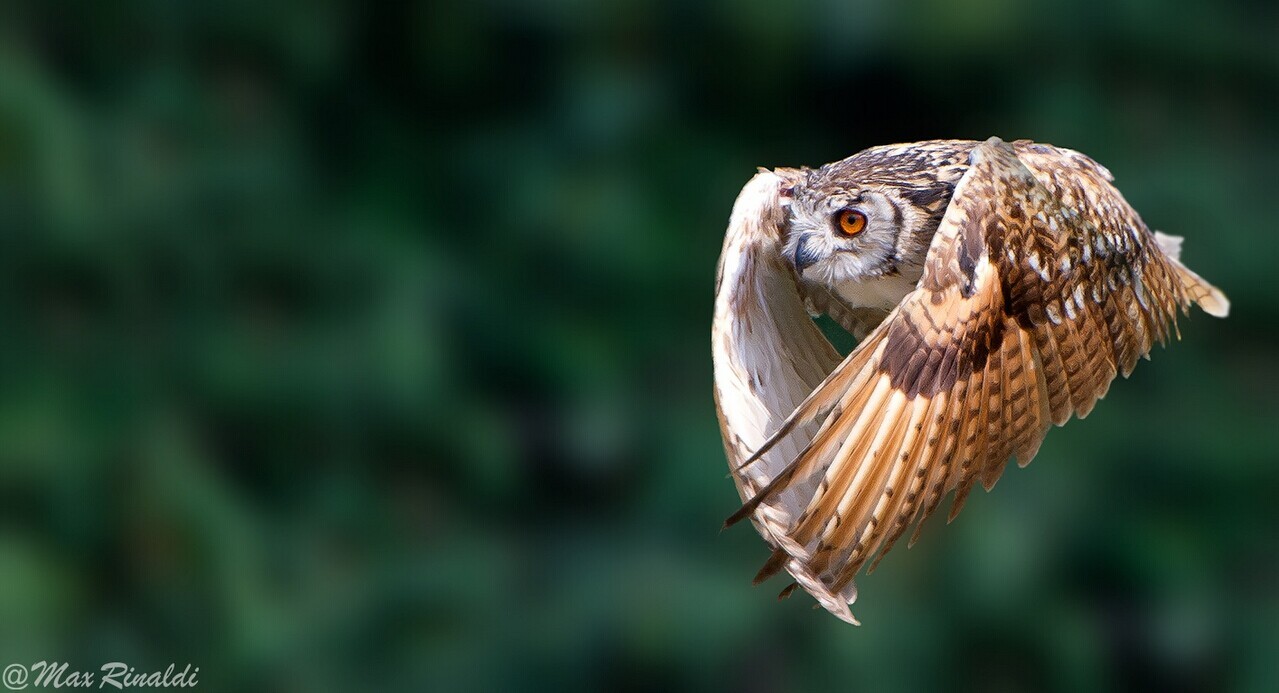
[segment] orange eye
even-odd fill
[[[840,232],[847,236],[853,236],[863,231],[867,222],[867,218],[864,213],[854,209],[843,209],[836,214],[836,224]]]

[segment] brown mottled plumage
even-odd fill
[[[994,137],[987,141],[936,141],[874,148],[818,169],[762,171],[742,190],[730,221],[720,265],[713,331],[716,401],[729,462],[744,504],[725,524],[750,517],[774,551],[756,582],[785,569],[830,612],[853,624],[854,576],[873,558],[876,563],[912,524],[920,525],[948,492],[956,491],[950,517],[956,516],[975,482],[992,488],[1011,456],[1024,466],[1033,458],[1050,425],[1087,415],[1117,374],[1129,375],[1137,360],[1176,329],[1176,312],[1196,303],[1216,317],[1228,313],[1226,296],[1179,263],[1179,239],[1151,232],[1112,185],[1109,171],[1077,152],[1024,141],[1007,144]],[[862,340],[843,362],[811,321],[809,312],[826,312]],[[864,230],[842,234],[835,219],[851,210],[865,222]]]

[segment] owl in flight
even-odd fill
[[[728,460],[743,504],[725,526],[749,517],[774,551],[756,577],[757,583],[785,569],[794,579],[781,596],[801,585],[836,617],[857,624],[848,606],[857,597],[853,578],[869,562],[869,570],[913,524],[915,533],[948,492],[956,491],[949,518],[956,517],[975,481],[991,489],[1011,456],[1024,466],[1033,458],[1050,425],[1087,415],[1118,373],[1128,376],[1139,358],[1177,332],[1176,313],[1196,303],[1211,316],[1227,316],[1228,298],[1180,262],[1180,238],[1151,231],[1112,185],[1108,170],[1078,152],[1023,140],[1009,144],[995,137],[984,142],[951,140],[875,147],[817,169],[763,169],[744,186],[731,214],[719,266],[712,331],[715,399]],[[810,317],[825,312],[860,341],[847,358],[839,355]]]

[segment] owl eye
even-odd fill
[[[838,231],[846,236],[853,236],[863,231],[867,222],[867,218],[865,214],[855,209],[848,208],[837,211],[835,220]]]

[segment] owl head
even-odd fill
[[[802,280],[832,287],[880,278],[902,276],[917,280],[932,238],[956,184],[966,168],[968,149],[952,145],[939,150],[888,146],[866,150],[844,160],[814,169],[781,169],[777,171],[788,184],[781,190],[788,212],[783,251]]]

